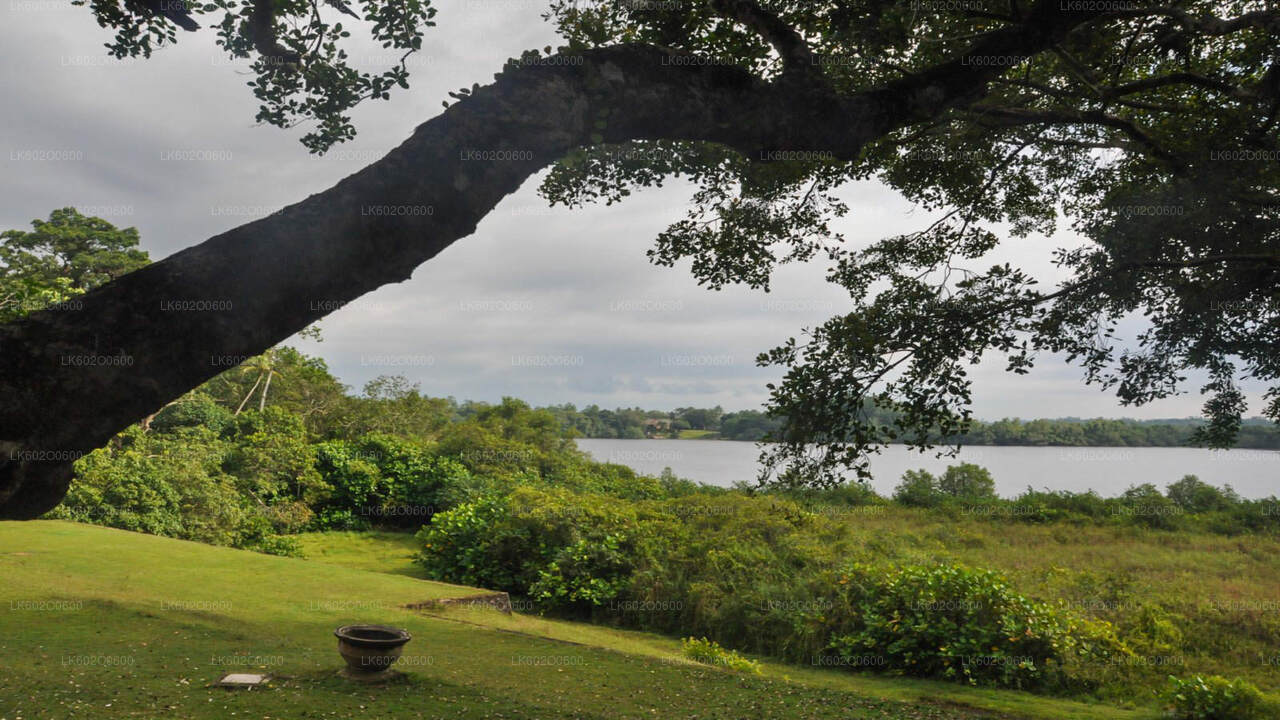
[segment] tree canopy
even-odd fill
[[[118,229],[102,218],[84,216],[72,207],[52,211],[47,221],[32,220],[32,231],[12,230],[0,231],[0,321],[10,321],[50,305],[62,302],[149,263],[148,253],[138,248],[139,234],[135,228]]]
[[[350,298],[397,278],[463,234],[526,177],[553,163],[541,191],[556,203],[617,202],[638,189],[681,176],[696,185],[688,215],[660,234],[650,256],[660,266],[688,262],[699,282],[713,289],[739,283],[766,290],[778,264],[817,259],[849,296],[846,311],[759,356],[785,373],[771,392],[771,409],[787,420],[767,466],[789,466],[814,482],[835,481],[844,466],[865,471],[867,453],[892,440],[929,448],[932,437],[962,434],[970,421],[971,365],[986,356],[1003,356],[1010,372],[1027,373],[1039,353],[1060,352],[1081,367],[1084,379],[1138,405],[1183,392],[1191,371],[1205,373],[1206,445],[1230,445],[1246,409],[1240,381],[1249,377],[1271,387],[1262,415],[1280,421],[1277,219],[1280,9],[1251,0],[1105,3],[1082,0],[935,2],[719,0],[684,3],[555,1],[547,11],[565,44],[549,56],[532,50],[509,62],[492,85],[461,90],[450,107],[391,155],[335,188],[274,217],[236,230],[100,299],[136,298],[198,265],[205,288],[224,287],[250,237],[262,238],[278,256],[315,253],[313,286],[231,283],[251,301],[238,339],[226,323],[163,319],[214,344],[260,351],[316,318],[286,307],[288,298],[324,291]],[[344,114],[355,103],[408,82],[402,68],[365,76],[345,65],[346,27],[323,20],[343,3],[250,1],[174,8],[140,1],[89,3],[101,23],[118,31],[112,52],[143,55],[203,14],[220,16],[219,41],[234,56],[257,53],[253,90],[264,103],[258,119],[278,125],[315,121],[307,146],[320,151],[354,132]],[[854,247],[832,228],[849,209],[839,198],[841,185],[876,177],[940,219],[917,231]],[[1073,276],[1059,287],[1044,287],[1024,269],[983,260],[1003,239],[1051,231],[1064,224],[1088,241],[1054,256]],[[427,4],[366,1],[361,14],[375,40],[406,52],[419,48],[433,12]],[[170,369],[181,358],[158,356],[133,372],[151,375],[148,403],[207,378],[206,371]],[[351,217],[356,207],[420,205],[435,200],[448,209],[428,217]],[[466,164],[448,153],[484,147],[529,152],[511,163]],[[159,326],[149,319],[118,319],[143,350]],[[1135,339],[1116,337],[1121,318],[1144,315],[1150,327]],[[99,421],[79,442],[98,441],[124,417]],[[326,227],[328,243],[301,238],[291,226]],[[866,413],[872,405],[893,410],[893,422],[878,423]],[[45,329],[57,337],[81,331],[56,322]],[[343,288],[328,274],[347,272]]]

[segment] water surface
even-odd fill
[[[872,485],[880,494],[890,494],[906,469],[924,468],[938,474],[950,464],[969,461],[985,467],[992,472],[998,494],[1011,498],[1028,488],[1082,492],[1092,489],[1105,496],[1116,496],[1131,486],[1149,482],[1162,489],[1188,473],[1216,486],[1230,485],[1242,496],[1252,498],[1280,495],[1280,452],[1263,450],[1216,451],[1194,448],[1060,447],[978,446],[964,448],[957,458],[935,458],[932,453],[919,453],[895,444],[871,459]],[[754,443],[733,441],[580,439],[576,443],[598,460],[619,463],[647,474],[657,474],[669,466],[678,476],[713,485],[728,486],[739,480],[753,480],[757,474],[759,449]]]

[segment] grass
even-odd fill
[[[1280,692],[1280,562],[1280,539],[1260,536],[1227,536],[1183,531],[1173,532],[1127,527],[1072,526],[1068,524],[1036,525],[1002,519],[990,520],[962,514],[951,516],[897,506],[851,509],[846,523],[854,550],[869,559],[909,562],[953,561],[1004,572],[1019,591],[1035,599],[1066,602],[1082,612],[1120,624],[1123,637],[1146,637],[1132,672],[1162,684],[1167,675],[1211,674],[1246,678],[1268,693]]]
[[[707,440],[714,439],[718,439],[720,435],[719,431],[686,429],[679,431],[678,439],[684,440],[691,439],[703,439]]]
[[[379,573],[345,565],[372,562],[362,551],[339,549],[341,538],[333,534],[305,539],[320,562],[270,556],[59,521],[0,522],[0,618],[0,718],[359,718],[832,718],[914,720],[1022,718],[1146,720],[1157,715],[1034,696],[761,662],[764,674],[750,677],[692,664],[681,657],[678,639],[465,607],[430,614],[403,609],[404,604],[477,593],[476,589],[419,580],[395,571]],[[376,689],[343,681],[331,629],[348,622],[379,622],[406,627],[412,634],[397,681]],[[209,686],[225,672],[261,668],[276,677],[267,689],[231,692]],[[389,544],[382,552],[394,560],[401,553],[384,536],[366,542]]]
[[[402,575],[425,579],[425,570],[412,561],[419,548],[412,533],[372,531],[366,532],[341,531],[295,534],[305,559],[351,568]]]

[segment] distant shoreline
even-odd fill
[[[1185,445],[1115,445],[1079,444],[1010,444],[988,443],[963,443],[961,447],[1058,448],[1136,449],[1172,449],[1222,451],[1247,451],[1280,453],[1280,449],[1272,448],[1239,447],[1216,449]],[[696,442],[707,442],[712,441],[733,443],[756,444],[761,441],[705,436],[699,437],[676,438],[664,437],[626,438],[584,437],[571,438],[575,440],[598,440],[640,442],[661,441]],[[887,443],[886,446],[898,446],[905,447],[906,443]],[[940,443],[938,447],[943,447],[946,443]]]

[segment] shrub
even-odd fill
[[[145,533],[223,545],[233,545],[240,526],[251,521],[255,512],[238,492],[234,479],[222,471],[221,462],[227,445],[206,428],[184,428],[171,434],[148,433],[135,426],[121,434],[117,442],[89,453],[75,463],[75,481],[62,504],[52,512],[53,516]]]
[[[373,516],[377,524],[398,527],[421,527],[443,503],[443,495],[450,486],[470,483],[470,474],[464,465],[454,458],[438,456],[422,445],[386,435],[372,434],[360,438],[359,447],[362,457],[372,458],[381,478],[379,493],[368,498],[369,507],[364,512]]]
[[[487,497],[476,502],[465,504],[433,516],[430,523],[422,528],[417,535],[424,547],[416,559],[434,579],[513,592],[525,592],[528,584],[517,580],[524,575],[525,563],[537,563],[545,551],[535,554],[529,551],[537,548],[531,537],[518,535],[510,525],[510,510],[507,498]]]
[[[848,481],[829,488],[788,488],[772,491],[773,493],[796,501],[807,507],[813,508],[836,507],[860,507],[886,504],[887,500],[879,495],[868,483],[857,481]]]
[[[345,523],[350,516],[365,516],[365,509],[378,502],[387,492],[377,465],[362,455],[354,444],[344,441],[333,441],[319,444],[316,448],[316,466],[327,488],[326,497],[319,503],[320,509],[317,513],[317,524],[322,529],[348,529],[343,527],[322,525],[322,518],[332,517],[343,518]],[[366,517],[362,524],[367,528],[368,522]]]
[[[1166,496],[1186,513],[1201,513],[1226,510],[1239,503],[1239,497],[1229,488],[1221,490],[1201,481],[1194,475],[1186,475],[1180,480],[1167,486]]]
[[[556,552],[545,568],[538,571],[538,579],[529,589],[530,596],[545,606],[556,607],[583,607],[603,605],[616,597],[627,583],[633,566],[633,561],[627,549],[630,543],[624,534],[606,534],[603,538],[591,539],[582,538]]]
[[[417,560],[437,579],[498,589],[534,597],[545,607],[580,609],[602,604],[613,598],[629,575],[639,554],[637,540],[643,534],[632,503],[597,495],[580,495],[561,489],[522,486],[503,497],[489,496],[435,515],[418,535],[424,546]]]
[[[1175,717],[1181,720],[1250,720],[1263,717],[1263,697],[1255,686],[1243,680],[1230,680],[1215,676],[1205,678],[1198,675],[1185,680],[1170,676],[1165,698],[1172,704]]]
[[[301,555],[301,548],[296,538],[286,535],[277,534],[271,522],[265,515],[255,514],[249,516],[249,520],[240,526],[233,544],[235,547],[252,550],[267,554],[296,557]]]
[[[941,478],[937,479],[937,487],[939,491],[952,497],[971,499],[995,498],[995,490],[994,481],[989,471],[978,465],[970,463],[962,463],[959,465],[949,466]]]
[[[547,485],[566,488],[581,493],[592,493],[630,500],[660,499],[668,495],[662,483],[658,478],[638,475],[629,467],[610,463],[597,463],[585,461],[565,463],[553,467],[550,475],[543,478]]]
[[[926,470],[907,470],[903,475],[901,483],[894,490],[893,499],[904,505],[916,507],[933,507],[939,505],[943,499],[943,495],[939,487],[937,478]]]
[[[150,427],[154,432],[169,432],[182,427],[205,427],[218,434],[230,426],[233,421],[232,413],[213,399],[200,393],[195,393],[164,408],[153,417]]]
[[[325,529],[354,529],[372,524],[395,527],[418,527],[424,524],[434,512],[444,507],[453,486],[471,485],[471,476],[464,465],[454,458],[438,456],[428,446],[387,435],[368,434],[355,441],[330,441],[316,446],[316,465],[327,488],[315,526]],[[351,516],[363,518],[360,522],[350,521]]]
[[[1124,651],[1108,624],[1081,620],[1056,607],[1030,601],[1015,592],[995,573],[954,566],[893,567],[854,565],[839,573],[840,562],[860,549],[840,531],[840,524],[777,495],[699,494],[657,501],[626,501],[594,494],[523,485],[506,495],[485,497],[437,514],[418,536],[424,545],[418,560],[433,578],[493,588],[529,596],[542,608],[590,615],[640,628],[701,637],[696,649],[722,642],[737,650],[805,662],[822,655],[884,658],[874,666],[906,674],[1020,688],[1061,687],[1080,683],[1084,663]]]
[[[761,674],[761,667],[759,662],[744,657],[735,651],[725,649],[715,642],[705,638],[697,639],[690,637],[682,640],[682,648],[684,656],[699,663],[723,667],[734,671]]]
[[[1178,527],[1178,517],[1184,512],[1182,508],[1159,492],[1154,485],[1148,483],[1127,489],[1120,497],[1117,512],[1135,524],[1157,529],[1174,529]]]
[[[360,531],[369,530],[371,526],[367,518],[357,514],[347,509],[327,508],[314,515],[311,524],[312,528],[318,530],[329,530]]]
[[[1026,522],[1046,523],[1056,521],[1066,521],[1078,524],[1086,522],[1100,522],[1108,519],[1114,514],[1109,504],[1115,501],[1104,499],[1093,490],[1082,493],[1076,493],[1069,491],[1038,491],[1029,487],[1013,501],[1009,517]]]
[[[920,676],[952,679],[974,684],[992,684],[1007,687],[1030,688],[1066,682],[1064,663],[1107,656],[1122,649],[1107,624],[1080,620],[1064,612],[1016,594],[1000,574],[953,565],[890,567],[853,564],[837,576],[835,583],[841,590],[828,620],[831,633],[828,649],[843,657],[875,656],[885,669]]]

